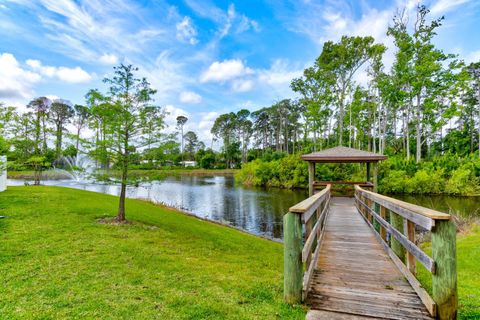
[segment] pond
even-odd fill
[[[303,190],[293,190],[250,188],[246,188],[235,184],[233,176],[182,176],[178,177],[170,177],[164,180],[145,183],[137,187],[127,187],[127,197],[132,198],[149,200],[155,203],[164,204],[193,214],[202,218],[223,222],[242,229],[254,234],[275,238],[282,238],[283,230],[283,216],[291,206],[303,200],[308,196],[308,192]],[[48,180],[41,183],[47,185],[61,186],[115,195],[119,195],[120,187],[116,185],[82,182],[71,180]],[[24,180],[8,180],[8,185],[24,185]]]
[[[283,216],[291,206],[305,199],[308,194],[306,190],[292,190],[252,188],[243,187],[235,184],[233,176],[182,176],[178,177],[170,177],[164,180],[145,183],[137,187],[127,187],[127,197],[147,200],[179,209],[203,218],[223,222],[242,229],[254,234],[275,238],[282,238],[283,230]],[[425,196],[415,195],[393,195],[392,197],[447,213],[451,213],[464,218],[480,217],[480,197]],[[68,187],[104,193],[118,196],[120,190],[119,186],[99,183],[88,183],[71,180],[43,181],[44,185],[52,185]],[[24,185],[23,180],[8,180],[8,185]]]
[[[441,195],[392,195],[392,197],[411,203],[436,210],[442,212],[455,215],[461,218],[467,219],[476,218],[480,218],[480,196],[470,197],[451,196]]]

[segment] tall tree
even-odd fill
[[[181,137],[181,147],[182,159],[183,161],[184,143],[184,134],[183,132],[184,126],[188,120],[189,119],[185,116],[181,115],[176,118],[177,122],[177,127],[180,131]]]
[[[374,44],[374,37],[352,37],[342,36],[340,42],[336,43],[329,41],[325,43],[321,54],[317,59],[315,65],[319,70],[323,79],[330,87],[329,91],[333,98],[338,109],[338,117],[337,121],[338,129],[338,144],[343,146],[343,141],[345,114],[346,99],[353,87],[353,77],[358,70],[373,56],[385,50],[383,44]]]
[[[77,104],[73,108],[74,110],[73,123],[76,128],[76,133],[75,137],[76,141],[75,147],[78,156],[81,136],[81,131],[86,127],[90,114],[89,108],[85,106]]]
[[[70,103],[64,100],[58,99],[53,101],[50,107],[50,120],[54,125],[55,129],[55,154],[58,159],[62,154],[62,147],[63,135],[66,129],[65,126],[69,123],[71,119],[74,114],[74,110]]]
[[[478,152],[480,157],[480,62],[475,62],[477,63],[471,63],[468,67],[468,72],[471,78],[471,87],[473,95],[476,101],[477,109],[477,120]],[[473,133],[472,136],[473,137]],[[473,138],[472,139],[473,142]]]
[[[142,119],[151,105],[153,95],[156,91],[150,87],[150,85],[146,78],[137,78],[135,74],[139,69],[131,65],[126,65],[122,64],[114,68],[114,75],[109,78],[105,78],[104,82],[110,86],[107,98],[109,109],[105,116],[105,131],[112,135],[107,141],[107,149],[112,155],[121,171],[121,187],[118,211],[117,217],[117,221],[121,222],[125,221],[125,207],[126,187],[129,181],[129,165],[136,149],[143,147],[143,141],[144,123]]]

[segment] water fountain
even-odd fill
[[[54,171],[61,173],[69,177],[73,180],[78,181],[88,181],[92,179],[92,175],[96,169],[94,161],[85,154],[79,154],[76,156],[63,156],[54,161]]]

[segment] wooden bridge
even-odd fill
[[[285,250],[284,277],[284,299],[290,303],[305,303],[310,309],[306,319],[363,319],[370,318],[393,319],[455,319],[457,312],[456,228],[449,215],[391,198],[366,189],[368,183],[354,185],[354,197],[333,197],[331,184],[323,183],[325,188],[292,207],[284,217],[284,246]],[[416,243],[415,235],[419,233],[431,235],[431,256],[424,252]],[[417,279],[417,265],[423,269],[422,281],[431,274],[431,296]],[[310,184],[316,186],[321,185],[311,179]]]

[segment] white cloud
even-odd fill
[[[260,29],[258,22],[249,18],[245,15],[237,12],[233,3],[229,5],[227,10],[225,11],[211,4],[205,3],[205,1],[190,0],[186,0],[187,5],[198,15],[213,21],[218,25],[217,33],[218,41],[231,33],[239,34],[251,30],[258,32]]]
[[[232,81],[232,86],[231,88],[233,92],[245,92],[249,91],[253,89],[254,83],[252,80],[238,79],[240,80],[236,80]]]
[[[183,64],[172,59],[169,51],[163,51],[157,56],[153,65],[148,68],[144,67],[139,68],[140,75],[146,77],[151,83],[153,88],[157,90],[157,97],[161,98],[160,102],[167,103],[171,103],[177,96],[176,92],[182,91],[184,85],[189,83],[193,80],[184,76]]]
[[[207,70],[201,75],[200,80],[202,82],[223,82],[246,75],[253,74],[254,72],[253,70],[245,66],[241,60],[235,59],[230,60],[225,60],[221,62],[217,61],[211,64]]]
[[[197,31],[190,17],[185,16],[182,21],[176,24],[176,35],[177,39],[183,42],[187,42],[191,44],[192,45],[194,45],[198,43],[198,39],[196,38],[197,34]]]
[[[181,91],[179,98],[180,102],[190,104],[198,104],[202,102],[202,97],[198,94],[194,92],[190,91],[183,91],[182,93]]]
[[[118,63],[118,58],[116,55],[112,54],[108,54],[104,53],[106,54],[101,55],[99,59],[100,62],[107,65],[114,65]]]
[[[2,53],[0,56],[0,101],[8,102],[20,99],[22,100],[31,98],[30,97],[34,94],[33,85],[42,79],[38,73],[24,69],[16,59],[14,55],[9,53]]]
[[[288,61],[281,59],[276,59],[273,63],[270,69],[266,70],[259,70],[259,81],[272,85],[283,84],[290,84],[293,79],[299,77],[303,74],[303,68],[294,69],[289,66]]]
[[[90,74],[78,66],[74,68],[63,67],[45,66],[38,60],[29,59],[25,62],[29,66],[35,71],[45,76],[50,77],[55,77],[63,81],[70,83],[82,83],[90,81],[93,78]]]
[[[452,10],[457,7],[466,3],[471,2],[471,0],[439,0],[431,7],[430,12],[434,15],[440,15],[451,10]]]

